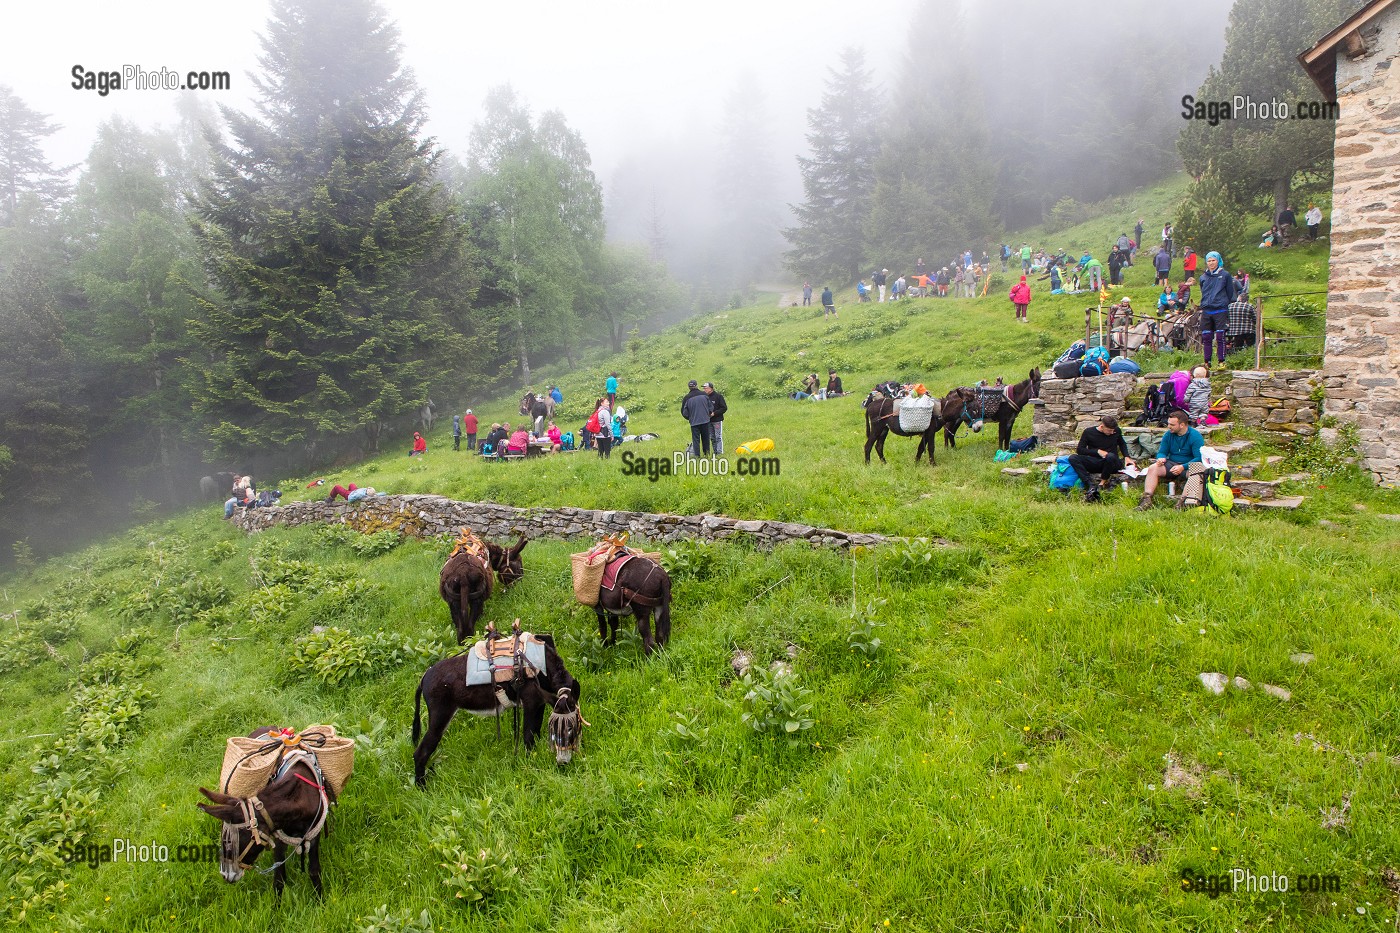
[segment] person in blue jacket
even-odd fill
[[[1200,432],[1190,426],[1189,413],[1175,408],[1168,417],[1168,431],[1161,441],[1155,462],[1145,471],[1144,490],[1137,507],[1141,512],[1152,509],[1156,489],[1163,477],[1172,481],[1185,481],[1184,491],[1177,503],[1177,509],[1201,504],[1205,469],[1201,455],[1204,439]]]
[[[1228,308],[1238,295],[1239,288],[1235,278],[1224,269],[1222,256],[1218,252],[1212,251],[1207,254],[1205,271],[1200,273],[1198,283],[1200,294],[1199,304],[1205,366],[1210,366],[1213,337],[1218,347],[1218,361],[1223,364],[1227,355],[1228,333]]]

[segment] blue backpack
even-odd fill
[[[1141,374],[1141,366],[1134,361],[1125,357],[1120,357],[1112,360],[1109,366],[1109,372],[1114,373],[1126,373],[1136,375]]]
[[[564,451],[571,451],[575,449],[574,436],[573,432],[567,432],[561,435],[561,449]]]
[[[1063,491],[1068,491],[1078,487],[1082,487],[1082,483],[1069,463],[1069,456],[1058,456],[1049,476],[1049,487],[1054,490]]]

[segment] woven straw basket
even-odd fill
[[[594,550],[586,552],[571,554],[572,579],[575,597],[580,604],[587,606],[595,606],[599,600],[603,575],[607,563],[602,554],[596,554]],[[659,564],[661,559],[661,552],[645,552],[635,548],[626,548],[628,553],[651,560]]]
[[[261,791],[273,777],[283,745],[279,738],[238,736],[227,739],[219,784],[220,791],[236,797],[248,797]],[[354,742],[352,738],[336,736],[333,725],[312,725],[301,732],[306,750],[314,752],[326,782],[337,797],[353,772]]]

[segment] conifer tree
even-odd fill
[[[396,419],[419,408],[467,355],[449,320],[470,291],[461,264],[463,229],[436,177],[437,148],[421,135],[424,114],[421,93],[400,63],[398,33],[373,0],[275,0],[263,47],[255,115],[223,109],[232,141],[214,144],[214,177],[199,193],[195,228],[207,270],[221,295],[201,302],[203,314],[193,332],[207,350],[202,376],[193,387],[198,410],[209,420],[213,444],[224,453],[297,445],[313,463],[339,450],[358,432],[376,450],[383,430]]]
[[[798,158],[804,189],[804,202],[793,207],[798,223],[783,232],[792,247],[785,255],[785,265],[800,278],[852,281],[858,276],[864,253],[863,225],[870,213],[874,186],[874,163],[878,150],[876,131],[879,101],[860,49],[848,47],[841,53],[840,69],[830,68],[820,107],[809,109],[807,138],[811,155]]]

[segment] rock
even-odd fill
[[[1310,664],[1315,658],[1315,654],[1304,652],[1300,652],[1289,655],[1289,660],[1295,664],[1304,665]]]
[[[792,674],[792,665],[787,661],[779,659],[770,664],[770,669],[775,676],[788,676]]]
[[[1250,682],[1244,678],[1239,676],[1235,676],[1232,681],[1234,687],[1241,691],[1246,691],[1251,687]]]
[[[751,653],[740,649],[736,649],[733,654],[731,660],[731,666],[737,675],[741,677],[747,673],[752,665],[752,657]]]
[[[1330,530],[1338,530],[1342,528],[1342,526],[1329,520],[1323,519],[1318,522],[1320,527]]]
[[[1016,771],[1025,773],[1029,768],[1028,763],[1023,762],[1019,762],[1015,764]]]
[[[1263,684],[1262,689],[1268,694],[1286,702],[1291,700],[1291,692],[1285,688],[1269,684]]]
[[[327,630],[327,626],[323,625],[316,625],[311,629],[312,634],[322,634]]]
[[[1390,521],[1400,521],[1400,515],[1394,514],[1383,514],[1377,513],[1378,518]]]
[[[785,653],[789,659],[795,660],[800,652],[800,648],[796,644],[788,643],[785,648]]]
[[[1211,692],[1216,695],[1220,695],[1224,694],[1229,679],[1225,674],[1217,672],[1204,672],[1199,674],[1199,678],[1203,685]]]

